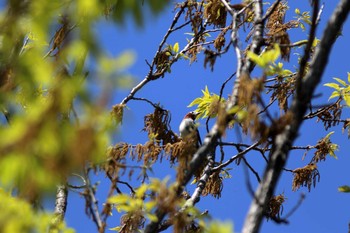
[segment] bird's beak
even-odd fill
[[[193,112],[193,115],[194,113],[196,120],[197,118],[200,113],[198,112]]]

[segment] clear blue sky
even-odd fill
[[[332,128],[325,132],[322,123],[317,123],[313,120],[303,126],[295,145],[315,145],[319,139],[331,131],[337,131],[332,137],[332,141],[340,145],[340,151],[337,152],[338,160],[328,157],[326,162],[321,162],[317,165],[321,175],[321,180],[309,193],[305,187],[296,192],[291,192],[292,174],[286,172],[280,179],[276,194],[284,193],[287,199],[284,205],[284,214],[289,212],[297,203],[301,193],[306,193],[306,198],[302,205],[289,219],[290,225],[278,225],[271,221],[264,221],[261,233],[275,233],[316,232],[320,233],[341,232],[347,232],[350,216],[350,195],[337,192],[338,187],[345,184],[350,184],[350,176],[349,167],[350,163],[349,146],[349,141],[346,134],[341,134],[341,126]],[[203,70],[203,58],[199,55],[199,60],[191,65],[185,60],[177,62],[172,68],[172,74],[166,74],[165,78],[149,83],[135,96],[147,98],[155,102],[160,102],[163,107],[171,111],[172,117],[171,127],[177,133],[178,125],[184,114],[190,110],[187,106],[194,98],[201,96],[201,90],[207,85],[210,91],[218,93],[222,84],[236,69],[235,55],[232,49],[218,61],[213,72],[208,69]],[[107,53],[116,56],[126,50],[132,50],[138,55],[135,63],[127,72],[135,76],[135,83],[141,81],[149,71],[145,59],[151,61],[160,42],[168,28],[174,16],[172,5],[157,17],[149,15],[143,28],[138,28],[129,19],[126,27],[116,26],[106,22],[102,22],[96,26],[96,30]],[[213,218],[233,221],[235,232],[240,231],[252,198],[248,192],[245,183],[245,176],[242,166],[232,165],[231,178],[224,180],[224,188],[221,199],[215,199],[209,196],[202,198],[198,206],[201,211],[208,210]],[[142,132],[144,115],[153,111],[151,106],[143,102],[130,101],[125,112],[123,125],[119,134],[115,137],[114,142],[124,141],[133,144],[147,142],[147,134]],[[343,36],[339,38],[333,49],[329,63],[323,78],[323,83],[331,81],[332,77],[346,78],[350,68],[348,57],[350,53],[350,21],[349,18],[343,29]],[[77,232],[96,232],[96,227],[86,216],[84,212],[84,199],[75,193],[70,193],[66,219],[68,225],[75,228]],[[309,162],[313,155],[313,151],[309,152],[304,161],[301,160],[305,151],[292,151],[287,168],[292,169],[304,166]],[[336,1],[326,1],[317,35],[320,39],[325,24],[335,6]],[[174,174],[174,168],[170,167],[167,161],[163,159],[163,163],[155,168],[155,175],[162,179],[168,174]],[[251,164],[261,173],[265,167],[264,162],[258,154],[250,153],[245,156]],[[99,195],[100,205],[105,198],[110,182],[101,176],[94,179],[102,181],[99,187]],[[332,89],[320,85],[315,93],[323,95],[317,101],[321,104],[326,104]],[[286,16],[290,18],[296,7],[304,11],[309,11],[308,1],[290,1],[291,12]],[[169,43],[179,42],[181,50],[186,42],[184,30],[170,38]],[[129,90],[116,89],[113,104],[119,103],[127,94]],[[115,212],[108,222],[108,228],[119,225],[119,215]],[[302,39],[302,33],[300,29],[291,30],[292,42]],[[225,141],[237,140],[234,131],[228,133]],[[237,152],[232,148],[228,148],[225,152],[226,159]],[[231,92],[233,83],[230,81],[224,93],[225,98]],[[204,138],[205,132],[205,121],[201,120],[200,131]],[[349,108],[343,110],[343,118],[349,117]],[[251,173],[250,180],[255,187],[257,182]],[[249,142],[248,137],[243,137],[243,142]],[[289,69],[294,70],[292,65]]]

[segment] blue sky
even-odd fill
[[[336,131],[331,139],[341,147],[337,154],[338,160],[328,157],[326,162],[321,162],[317,165],[321,175],[321,180],[309,193],[306,188],[302,188],[296,192],[291,191],[292,173],[284,173],[279,182],[276,194],[284,193],[287,199],[284,205],[284,214],[288,213],[297,203],[301,193],[306,193],[306,198],[301,206],[289,219],[290,225],[278,225],[271,221],[264,222],[260,232],[267,233],[273,233],[316,232],[320,233],[337,232],[346,232],[350,221],[350,195],[337,192],[337,188],[342,185],[350,183],[349,174],[350,156],[348,152],[349,142],[346,133],[341,134],[341,126],[332,128],[326,132],[322,124],[312,120],[303,125],[295,145],[315,145],[317,141],[331,131]],[[160,102],[163,107],[171,111],[172,118],[171,126],[174,131],[178,133],[178,125],[185,113],[193,109],[186,106],[195,98],[201,96],[201,91],[207,85],[211,92],[218,93],[222,84],[236,69],[235,55],[232,49],[218,61],[213,72],[208,69],[203,69],[203,59],[200,55],[198,61],[190,65],[187,60],[182,60],[173,65],[171,74],[166,74],[164,78],[150,83],[141,90],[136,96],[146,98],[154,102]],[[127,20],[127,26],[116,26],[108,22],[102,22],[96,25],[96,31],[106,52],[112,56],[116,56],[127,50],[132,50],[137,56],[135,63],[127,72],[133,75],[136,83],[142,80],[148,72],[148,66],[144,59],[151,61],[160,42],[168,28],[174,16],[172,5],[157,16],[148,15],[144,28],[136,27],[131,20]],[[234,225],[235,232],[240,232],[243,223],[252,198],[247,189],[245,182],[246,177],[242,166],[233,164],[228,167],[234,168],[231,172],[232,178],[224,180],[224,188],[221,198],[203,197],[197,207],[202,211],[208,210],[214,219],[231,220]],[[140,131],[143,127],[143,116],[154,111],[151,106],[143,102],[130,101],[125,112],[123,124],[113,142],[123,141],[134,144],[147,142],[147,134]],[[350,68],[348,57],[350,53],[350,47],[347,43],[350,39],[350,22],[349,18],[343,29],[343,36],[339,38],[333,49],[322,83],[331,82],[333,77],[346,78]],[[86,216],[84,212],[84,200],[77,193],[70,193],[66,219],[68,225],[75,228],[77,232],[96,232],[96,227]],[[304,166],[312,159],[313,151],[309,152],[304,161],[301,160],[305,151],[292,151],[287,166],[290,170]],[[328,19],[335,6],[335,1],[325,1],[325,5],[317,35],[319,39]],[[154,172],[161,180],[169,174],[174,175],[174,168],[170,167],[167,161],[163,160],[162,164],[155,167]],[[263,159],[257,153],[250,153],[245,156],[251,164],[261,173],[265,167]],[[109,186],[109,181],[102,175],[93,179],[101,181],[99,188],[99,196],[100,204],[105,199]],[[179,42],[181,50],[189,37],[183,33],[188,32],[189,28],[173,35],[168,42],[172,44]],[[328,103],[328,97],[333,90],[320,84],[315,93],[323,95],[316,102],[322,104]],[[309,11],[308,1],[290,1],[291,12],[287,18],[292,15],[297,6],[302,11]],[[120,102],[128,93],[130,89],[116,89],[111,106]],[[108,227],[113,227],[119,225],[119,215],[115,212],[108,222]],[[295,29],[291,32],[292,42],[302,39],[302,30]],[[238,140],[233,129],[223,141],[234,141]],[[205,120],[199,120],[202,139],[205,134]],[[225,150],[226,159],[237,152],[231,147]],[[224,93],[224,98],[231,93],[233,80],[227,86]],[[344,108],[342,118],[349,118],[349,108]],[[258,184],[254,177],[251,173],[249,177],[254,187]],[[249,142],[249,137],[243,135],[243,142]],[[193,185],[188,187],[189,191],[193,189]],[[293,66],[287,67],[293,71]],[[297,51],[302,54],[302,49]],[[259,71],[253,74],[259,75]]]

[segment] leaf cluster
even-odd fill
[[[188,105],[188,107],[192,107],[197,105],[196,112],[199,112],[198,118],[209,118],[207,117],[213,118],[217,116],[219,109],[220,104],[221,104],[225,103],[225,99],[220,97],[219,95],[212,93],[210,93],[208,88],[207,85],[203,91],[202,89],[203,96],[195,99]]]
[[[334,90],[329,98],[329,100],[337,97],[343,98],[341,99],[344,100],[347,106],[350,107],[350,73],[348,73],[348,83],[347,83],[343,80],[339,78],[332,78],[338,82],[339,83],[327,83],[323,85],[329,87],[330,87],[336,90]]]

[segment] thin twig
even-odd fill
[[[300,92],[302,87],[301,85],[302,83],[302,78],[304,77],[305,71],[306,66],[311,54],[310,55],[313,42],[315,38],[316,31],[317,25],[317,18],[319,7],[319,1],[315,0],[313,6],[312,21],[309,36],[304,52],[304,54],[300,61],[299,71],[297,75],[296,84],[296,92]]]
[[[301,195],[299,199],[297,204],[286,214],[284,218],[287,219],[291,216],[292,216],[295,211],[300,207],[302,203],[305,199],[305,194],[303,193],[301,193]]]
[[[243,157],[241,157],[245,164],[255,176],[258,182],[260,183],[261,181],[260,177],[257,171],[255,171],[255,170],[248,162],[246,158],[242,156]]]
[[[161,51],[165,43],[172,32],[180,17],[183,13],[187,4],[187,0],[184,4],[176,14],[168,30],[164,36],[158,47],[158,48],[153,58],[152,64],[150,66],[150,70],[146,77],[130,91],[130,93],[122,100],[120,104],[125,106],[127,102],[132,98],[133,98],[136,93],[144,86],[149,82],[158,78],[167,70],[165,69],[161,70],[157,75],[153,74],[154,68],[156,64],[156,59],[158,55]],[[177,60],[173,59],[172,63],[176,61]]]
[[[11,114],[10,114],[8,110],[7,112],[7,110],[3,108],[2,111],[3,115],[4,115],[7,122],[9,125],[11,122]]]
[[[148,103],[154,107],[154,108],[159,109],[163,111],[167,111],[166,110],[160,107],[159,104],[156,104],[149,100],[145,98],[141,98],[134,97],[130,98],[133,100],[144,101]]]
[[[213,168],[212,171],[215,172],[222,169],[223,168],[227,166],[237,159],[242,157],[245,154],[254,148],[258,145],[260,144],[259,140],[258,142],[256,142],[251,145],[244,150],[233,156],[228,160],[225,162]]]
[[[104,229],[105,225],[102,220],[98,207],[98,202],[95,196],[95,192],[93,188],[91,186],[90,179],[88,176],[88,171],[85,171],[86,188],[84,194],[84,196],[86,200],[86,204],[88,208],[93,220],[95,223],[97,227],[99,232],[104,232]]]
[[[236,72],[234,72],[230,77],[225,80],[225,81],[221,86],[219,96],[219,103],[221,99],[223,94],[224,89],[226,85],[236,74]]]

